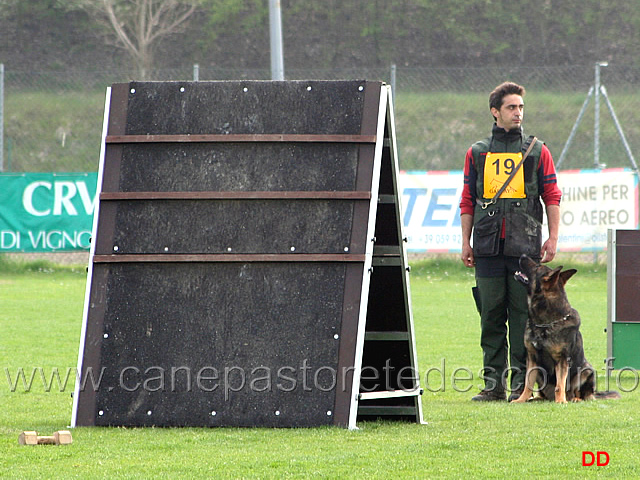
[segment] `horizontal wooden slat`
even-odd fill
[[[410,339],[409,332],[395,331],[383,332],[385,331],[366,331],[365,334],[365,341],[407,341]]]
[[[416,407],[412,406],[374,406],[360,405],[358,408],[358,415],[369,416],[402,416],[417,415],[417,411]]]
[[[151,134],[147,135],[107,135],[105,141],[108,144],[157,143],[212,143],[216,142],[235,143],[283,142],[324,143],[376,143],[376,135],[322,135],[300,134],[196,134],[156,135]]]
[[[374,249],[373,256],[397,256],[399,257],[402,253],[400,246],[394,245],[374,245]]]
[[[114,254],[110,255],[94,255],[92,263],[178,263],[183,262],[187,263],[200,262],[239,262],[243,263],[262,262],[326,262],[330,263],[343,262],[364,263],[365,259],[365,255],[352,254]]]
[[[418,396],[422,394],[422,389],[418,387],[411,390],[399,390],[385,391],[363,392],[359,393],[359,400],[365,400],[380,399],[405,397]]]
[[[403,259],[398,256],[374,256],[372,262],[372,266],[377,267],[402,266],[403,264]]]
[[[102,192],[100,195],[100,200],[180,200],[184,199],[189,200],[200,199],[207,200],[228,199],[251,200],[274,199],[272,200],[285,199],[308,199],[315,200],[320,199],[335,200],[367,200],[371,199],[371,193],[366,191],[227,191],[223,192],[205,191],[200,192]]]
[[[383,204],[394,204],[396,203],[396,199],[395,195],[388,195],[381,194],[378,198],[378,203]]]

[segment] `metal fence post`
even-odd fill
[[[393,98],[395,99],[396,91],[396,75],[397,69],[396,64],[392,64],[391,66],[390,75],[390,82],[392,93]]]
[[[597,62],[595,65],[595,83],[594,87],[595,91],[595,103],[594,138],[594,169],[601,169],[605,166],[600,163],[600,143],[599,139],[600,135],[600,101],[599,103],[600,95],[600,68],[608,66],[608,62]]]
[[[270,37],[271,59],[271,72],[272,80],[284,80],[284,68],[283,55],[282,34],[281,9],[280,0],[270,0],[269,3],[270,25]]]

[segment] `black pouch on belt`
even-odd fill
[[[500,241],[502,226],[502,216],[498,214],[500,210],[496,209],[490,212],[476,223],[473,228],[473,252],[475,257],[488,257],[498,255],[499,251]]]

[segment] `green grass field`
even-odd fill
[[[86,269],[56,266],[46,263],[17,265],[0,257],[0,477],[5,478],[373,478],[590,478],[639,478],[640,466],[637,457],[640,440],[640,395],[633,372],[612,372],[611,387],[625,390],[621,400],[559,405],[553,403],[507,404],[478,404],[469,400],[480,388],[481,351],[479,345],[479,320],[471,299],[472,273],[451,259],[413,261],[411,292],[416,332],[426,425],[382,422],[361,422],[358,432],[337,428],[280,429],[229,428],[209,429],[181,428],[78,428],[73,430],[74,442],[71,446],[19,446],[17,439],[22,429],[49,433],[69,426],[72,408],[73,374],[63,390],[56,381],[50,391],[42,384],[51,382],[52,371],[59,371],[63,385],[67,369],[76,367],[84,297]],[[570,300],[581,313],[586,355],[599,372],[598,387],[604,389],[603,360],[606,356],[606,267],[566,262],[580,271],[566,286]],[[582,467],[582,451],[606,451],[611,459],[607,466]],[[30,389],[16,381],[17,372],[23,369],[28,384],[32,372],[37,372]],[[460,373],[467,368],[473,375]]]

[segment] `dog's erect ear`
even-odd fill
[[[560,273],[563,267],[561,265],[550,271],[544,276],[542,278],[543,285],[545,289],[550,289],[554,287],[558,281]]]
[[[552,270],[546,275],[542,279],[545,289],[551,289],[555,287],[558,282],[559,282],[561,286],[564,286],[569,279],[578,271],[574,269],[569,269],[565,271],[562,271],[563,266],[559,266]]]
[[[575,269],[567,269],[569,270],[562,271],[560,274],[560,281],[563,286],[567,283],[567,281],[578,271]]]

